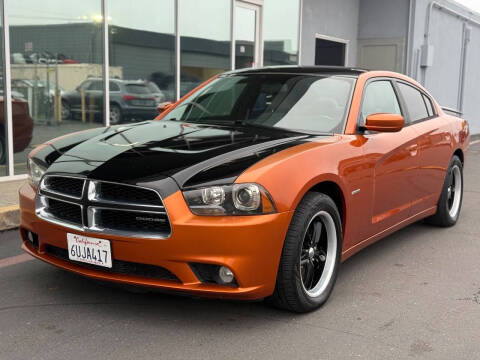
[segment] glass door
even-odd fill
[[[241,1],[236,1],[235,6],[235,69],[257,67],[261,66],[261,33],[260,29],[261,15],[261,6]]]

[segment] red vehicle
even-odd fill
[[[407,225],[425,218],[430,224],[453,227],[459,217],[463,191],[463,166],[469,141],[469,127],[465,120],[446,114],[429,93],[414,80],[398,73],[330,67],[273,67],[242,70],[223,74],[204,84],[164,111],[156,121],[86,131],[57,139],[35,149],[29,158],[31,181],[20,189],[21,229],[24,250],[35,257],[58,267],[93,278],[207,296],[241,299],[269,298],[274,305],[298,312],[310,311],[324,304],[332,291],[341,262],[368,245]]]
[[[33,121],[29,113],[28,102],[22,99],[12,99],[12,110],[13,132],[13,149],[15,153],[25,150],[31,142],[33,129]],[[6,134],[4,110],[4,104],[3,97],[0,97],[0,164],[4,164],[6,162],[7,154]]]

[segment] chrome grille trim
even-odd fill
[[[74,205],[79,206],[81,214],[83,214],[83,206],[80,204],[68,201],[54,197],[37,194],[35,201],[36,207],[36,212],[37,216],[49,222],[81,231],[86,231],[82,224],[76,224],[68,221],[64,219],[61,219],[48,212],[48,199],[51,199],[70,204]]]
[[[100,181],[65,175],[45,175],[42,179],[35,200],[37,216],[42,219],[51,223],[76,230],[86,232],[130,237],[154,239],[164,239],[170,237],[172,232],[170,219],[166,210],[163,204],[163,200],[158,192],[154,189],[127,184]],[[150,214],[153,216],[161,216],[165,217],[165,222],[159,221],[169,231],[148,231],[139,224],[138,230],[131,230],[118,229],[100,226],[101,222],[101,210],[117,211]],[[157,196],[159,201],[163,205],[156,205],[123,201],[115,201],[102,199],[97,190],[102,183],[114,184],[118,186],[136,188],[150,191]],[[82,193],[82,197],[77,197],[49,188],[47,178],[58,177],[79,179],[83,181]],[[81,217],[81,224],[74,223],[64,218],[60,218],[49,212],[48,199],[69,204],[78,206]]]
[[[78,200],[82,199],[83,195],[85,191],[85,187],[86,183],[84,178],[64,175],[45,175],[42,179],[40,183],[39,188],[42,192],[65,197]],[[83,181],[82,192],[81,190],[81,195],[77,197],[70,194],[64,193],[54,189],[52,189],[48,183],[48,180],[52,178],[63,178],[79,180]]]
[[[134,237],[149,238],[158,236],[158,234],[151,232],[144,232],[140,235],[135,231],[120,230],[102,226],[101,227],[99,219],[101,216],[101,210],[109,210],[126,212],[135,213],[140,213],[156,215],[165,215],[166,221],[170,226],[170,222],[167,213],[164,211],[157,211],[155,212],[146,210],[128,209],[105,207],[89,206],[87,210],[88,228],[96,232],[106,232],[110,234],[117,235],[126,235]],[[169,235],[164,237],[168,237]]]
[[[140,189],[147,190],[155,194],[160,200],[163,204],[163,199],[162,201],[160,194],[156,190],[140,186],[119,183],[106,181],[90,180],[88,186],[87,195],[88,193],[88,200],[94,202],[98,202],[108,204],[122,205],[129,206],[147,207],[151,208],[166,209],[163,205],[157,205],[137,203],[126,201],[114,201],[103,198],[101,196],[99,193],[98,188],[102,184],[111,184],[120,186],[129,187]]]

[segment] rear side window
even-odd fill
[[[88,90],[92,90],[97,91],[103,90],[103,82],[101,81],[92,81],[91,85],[89,86]]]
[[[430,116],[424,99],[424,95],[419,91],[413,87],[403,83],[398,83],[399,90],[405,102],[411,122],[418,121],[429,117]]]
[[[120,90],[120,88],[117,83],[116,83],[112,81],[110,81],[109,84],[110,91],[114,91],[119,92]]]
[[[151,93],[147,86],[143,84],[127,84],[126,87],[127,92],[133,94],[151,94]]]
[[[396,114],[401,115],[401,111],[397,97],[390,81],[384,80],[373,82],[367,85],[362,105],[361,114],[361,123],[364,124],[366,117],[372,114],[383,113]]]

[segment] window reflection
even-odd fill
[[[241,6],[237,6],[235,12],[236,19],[235,26],[235,68],[237,69],[254,67],[258,64],[257,53],[256,33],[257,13],[256,7],[248,8]]]
[[[176,96],[175,87],[175,50],[174,21],[174,0],[143,0],[141,5],[135,0],[116,0],[109,2],[109,38],[110,72],[110,122],[115,123],[153,119],[157,114],[156,108],[158,104],[167,101],[175,101]]]
[[[80,130],[100,126],[103,118],[103,60],[101,0],[84,0],[80,2],[68,2],[61,0],[25,0],[21,1],[9,1],[9,11],[11,60],[12,114],[13,120],[15,175],[25,173],[28,152],[37,145],[58,136]]]
[[[298,63],[298,39],[299,17],[299,0],[264,0],[263,25],[264,49],[264,57],[263,61],[265,66],[276,65],[293,65]]]
[[[219,73],[226,71],[230,69],[230,32],[230,24],[231,0],[211,0],[207,1],[189,0],[183,0],[178,4],[180,5],[179,14],[181,41],[181,65],[180,94],[183,95],[194,88],[203,81]]]
[[[8,146],[7,147],[6,124],[6,110],[4,104],[3,90],[5,89],[4,82],[3,63],[4,65],[3,51],[0,55],[0,69],[1,73],[0,80],[0,141],[0,176],[8,175],[8,156],[7,152]],[[0,35],[3,30],[3,25],[2,21],[3,17],[3,0],[0,0]],[[3,39],[4,38],[0,37],[0,49],[4,48],[3,47]]]

